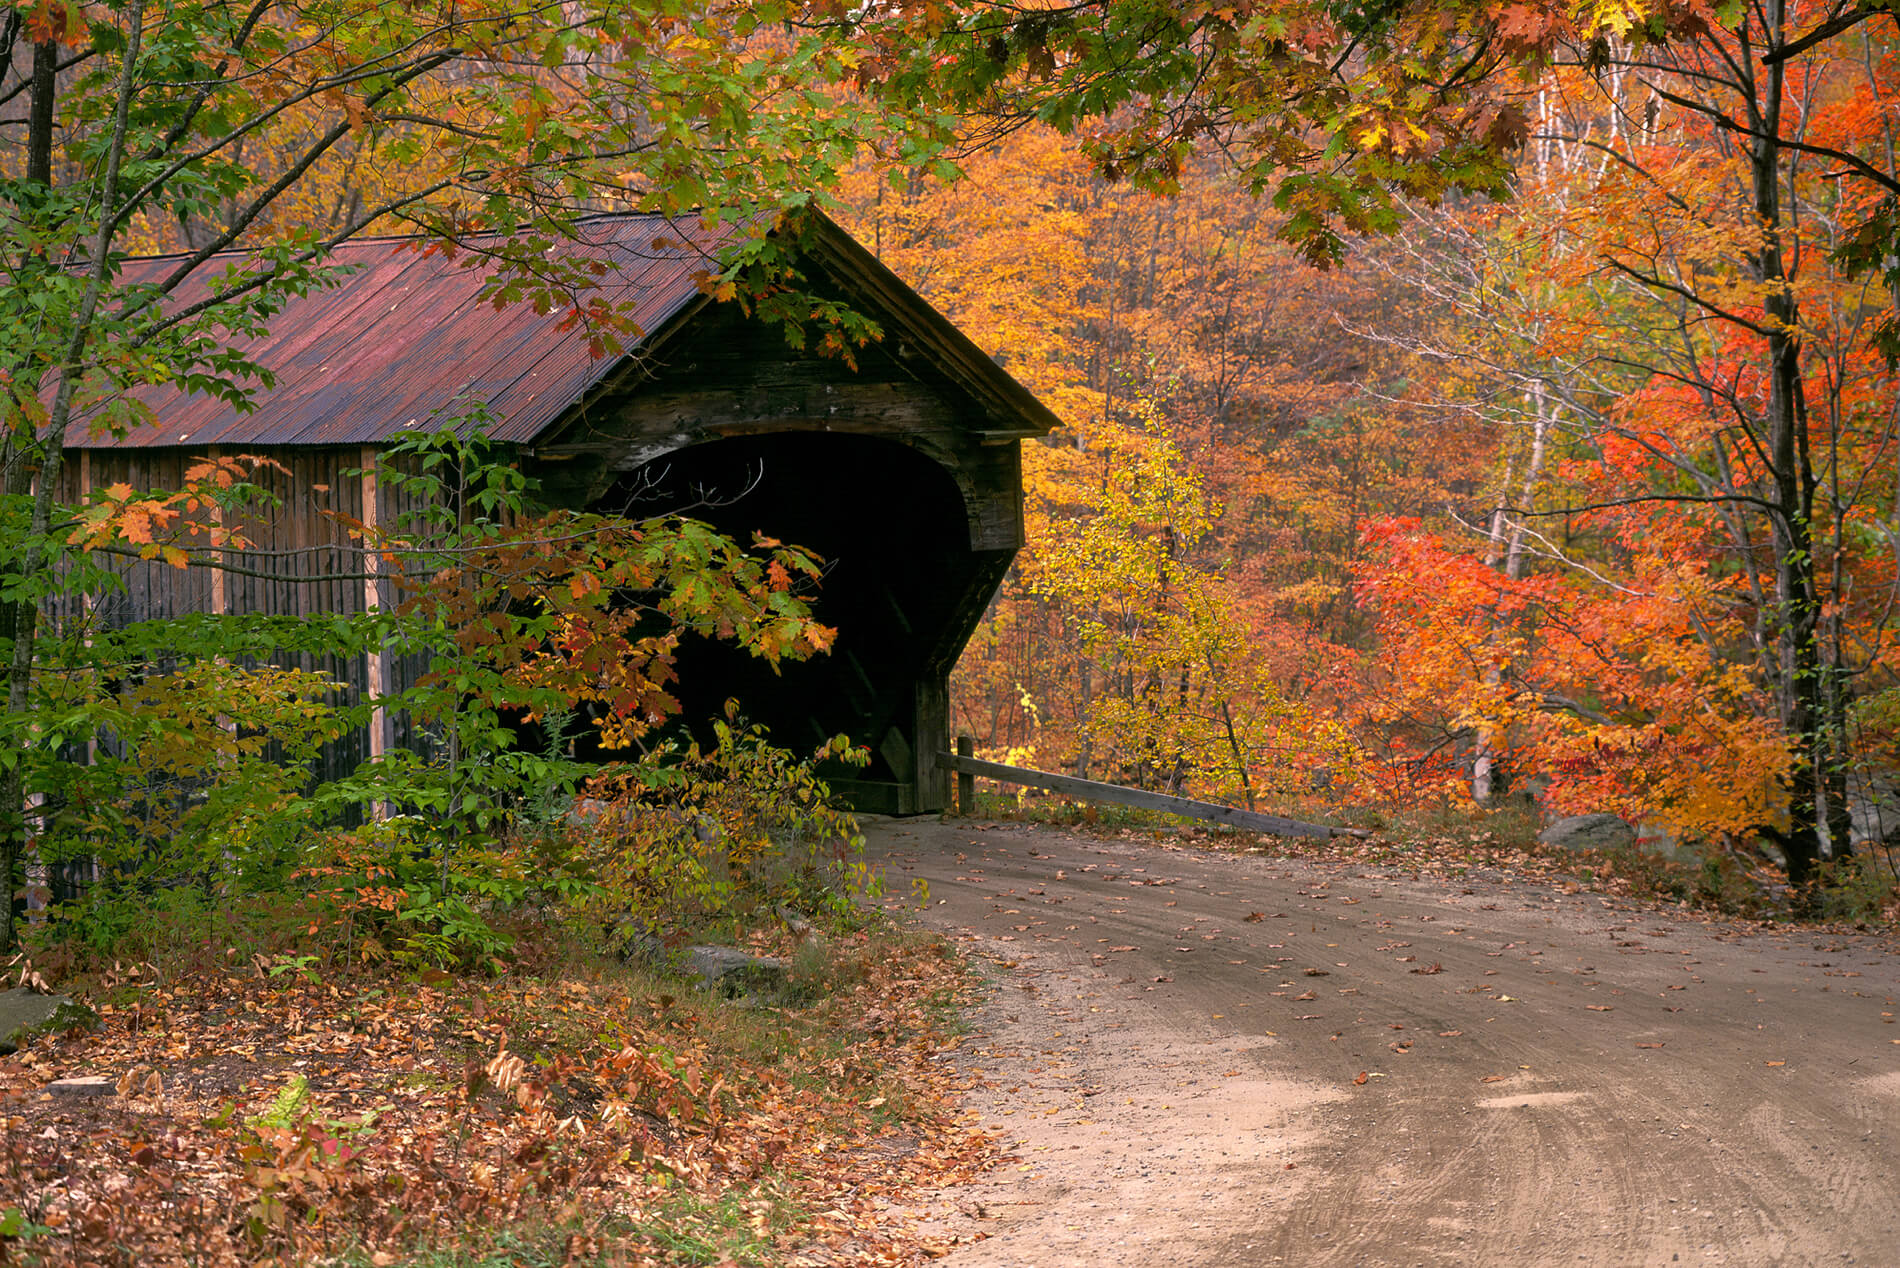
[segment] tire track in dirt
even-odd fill
[[[970,1112],[1011,1142],[1019,1161],[940,1203],[943,1231],[976,1242],[951,1256],[952,1265],[1190,1264],[1887,1263],[1900,1239],[1900,1178],[1892,1164],[1900,1115],[1896,959],[1879,940],[1807,933],[1751,935],[1497,876],[1455,884],[1412,881],[1385,870],[1090,840],[1043,828],[908,820],[871,824],[872,854],[885,856],[893,895],[925,880],[932,902],[922,918],[990,960],[996,987],[958,1061],[990,1080]]]

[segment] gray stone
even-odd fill
[[[33,1033],[50,1033],[77,1027],[92,1028],[97,1026],[97,1017],[90,1009],[64,996],[37,993],[26,986],[0,992],[0,1056],[14,1053]]]
[[[615,922],[609,935],[612,948],[623,962],[650,968],[664,968],[667,958],[664,943],[640,918],[625,915]]]
[[[1540,843],[1554,848],[1576,850],[1601,850],[1632,846],[1635,841],[1635,833],[1626,821],[1613,814],[1591,814],[1566,817],[1551,823],[1537,836]]]
[[[56,1095],[83,1097],[98,1097],[116,1095],[115,1081],[102,1076],[82,1076],[57,1080],[47,1085],[44,1091]]]
[[[1648,824],[1638,824],[1635,830],[1637,848],[1644,853],[1669,862],[1688,865],[1698,865],[1702,859],[1702,851],[1692,843],[1685,841],[1666,829]]]
[[[735,992],[750,989],[781,987],[785,982],[786,962],[778,957],[756,956],[738,948],[700,945],[688,948],[685,969],[688,975],[698,978],[703,985]]]

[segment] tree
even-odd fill
[[[1493,3],[1435,0],[1361,8],[1293,0],[1257,5],[1096,0],[1049,9],[975,0],[933,5],[818,6],[865,47],[854,78],[913,110],[949,102],[974,118],[961,135],[973,147],[1034,121],[1078,137],[1102,175],[1168,193],[1176,192],[1190,155],[1204,151],[1227,155],[1257,193],[1269,193],[1287,218],[1280,232],[1320,264],[1344,257],[1347,234],[1393,228],[1401,198],[1433,203],[1456,192],[1503,195],[1513,153],[1526,137],[1522,73],[1543,67],[1564,40],[1596,47],[1618,38],[1660,36],[1706,24],[1709,10],[1691,3],[1650,13],[1626,4]]]
[[[1008,759],[1146,778],[1105,717],[1198,735],[1202,668],[1192,670],[1189,690],[1135,695],[1095,611],[1118,577],[1154,576],[1150,520],[1193,521],[1193,531],[1176,531],[1169,568],[1177,579],[1202,578],[1224,632],[1218,672],[1245,760],[1234,761],[1223,721],[1179,776],[1210,795],[1244,796],[1339,763],[1330,720],[1349,692],[1371,628],[1352,585],[1364,522],[1444,500],[1446,483],[1467,479],[1482,447],[1443,436],[1431,414],[1397,400],[1403,360],[1346,334],[1397,303],[1398,285],[1354,261],[1325,274],[1308,268],[1276,231],[1286,222],[1211,159],[1186,165],[1178,194],[1167,199],[1100,178],[1073,143],[1046,127],[1026,126],[963,161],[967,180],[941,183],[925,171],[859,168],[845,187],[846,217],[861,238],[1065,417],[1064,430],[1023,452],[1028,544],[951,681],[959,724]],[[1185,648],[1186,625],[1144,619],[1129,627],[1149,652]],[[1164,489],[1193,489],[1192,497],[1160,516]]]
[[[1688,32],[1667,46],[1610,48],[1599,63],[1556,71],[1541,81],[1535,151],[1511,206],[1480,214],[1429,216],[1385,254],[1449,315],[1438,329],[1384,332],[1435,365],[1447,407],[1502,428],[1511,441],[1482,528],[1498,594],[1517,592],[1530,567],[1565,581],[1561,600],[1544,591],[1541,634],[1501,610],[1494,647],[1514,645],[1511,656],[1483,654],[1491,703],[1454,708],[1475,733],[1481,778],[1493,738],[1514,734],[1522,769],[1556,760],[1548,719],[1521,710],[1562,712],[1611,751],[1647,747],[1653,771],[1673,751],[1686,772],[1727,750],[1731,805],[1701,797],[1682,828],[1783,834],[1792,878],[1805,885],[1826,839],[1835,854],[1848,853],[1852,699],[1886,680],[1893,574],[1886,550],[1868,547],[1889,538],[1895,380],[1869,335],[1885,298],[1867,274],[1828,264],[1878,216],[1891,178],[1878,165],[1890,150],[1894,47],[1868,36],[1794,39],[1787,14],[1767,9],[1732,30]],[[1563,674],[1551,621],[1577,603],[1632,612],[1621,627],[1654,629],[1668,608],[1666,641],[1697,649],[1633,696],[1591,650],[1571,640],[1583,663],[1605,666],[1594,703],[1554,684]],[[1673,676],[1705,683],[1704,702],[1733,738],[1749,713],[1765,716],[1788,756],[1775,759],[1755,740],[1702,751],[1682,744],[1696,728],[1664,703]],[[1780,804],[1759,802],[1754,779],[1765,769],[1784,773]],[[1755,685],[1754,704],[1728,677],[1741,669]]]
[[[1866,320],[1866,284],[1829,276],[1821,255],[1870,222],[1868,203],[1900,194],[1892,169],[1893,48],[1869,40],[1867,29],[1826,39],[1796,33],[1798,7],[1777,2],[1751,10],[1731,31],[1701,30],[1669,45],[1614,55],[1700,144],[1622,157],[1622,179],[1647,191],[1649,215],[1605,223],[1600,256],[1674,319],[1709,333],[1677,342],[1631,405],[1649,404],[1663,423],[1664,440],[1635,442],[1693,483],[1691,496],[1712,507],[1764,577],[1762,668],[1791,751],[1784,842],[1791,882],[1806,886],[1826,833],[1840,855],[1850,851],[1844,725],[1852,668],[1838,659],[1846,641],[1827,630],[1849,602],[1847,525],[1863,513],[1868,461],[1891,443],[1893,384],[1863,363],[1851,330]]]

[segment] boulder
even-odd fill
[[[48,1033],[78,1027],[91,1028],[97,1025],[97,1018],[91,1009],[64,996],[39,993],[27,987],[17,987],[0,993],[0,1056],[14,1053],[33,1033]]]
[[[1601,813],[1566,817],[1552,822],[1539,833],[1538,840],[1541,844],[1555,848],[1573,850],[1603,850],[1632,846],[1636,840],[1635,832],[1627,822],[1613,814]]]
[[[645,921],[633,916],[625,916],[616,921],[609,931],[610,946],[623,962],[650,968],[664,968],[668,958],[663,940],[649,928]]]
[[[1645,854],[1668,862],[1693,866],[1701,864],[1703,852],[1695,842],[1681,838],[1668,829],[1652,824],[1637,824],[1634,829],[1637,849]]]
[[[782,988],[785,983],[787,964],[782,958],[754,955],[739,948],[700,945],[688,947],[685,969],[688,975],[697,978],[701,985],[722,990],[731,995],[753,990]]]

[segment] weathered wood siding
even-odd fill
[[[56,629],[82,637],[85,625],[108,629],[195,613],[254,613],[325,620],[364,612],[370,596],[362,577],[371,567],[344,520],[362,520],[364,479],[351,471],[364,465],[366,452],[356,446],[312,449],[246,449],[279,465],[260,469],[252,479],[277,501],[235,518],[225,526],[248,542],[249,548],[222,552],[226,570],[204,566],[177,567],[158,561],[107,559],[121,584],[91,596],[66,595],[48,608]],[[147,448],[70,451],[62,473],[61,498],[82,503],[90,491],[121,483],[139,491],[180,489],[191,466],[207,456],[204,450]],[[367,698],[371,670],[366,657],[284,653],[272,658],[274,664],[323,674],[340,685],[333,701],[350,708]],[[368,728],[359,728],[326,745],[313,773],[324,780],[351,773],[370,753]],[[385,491],[384,519],[395,516],[397,497]]]
[[[613,383],[527,451],[526,463],[554,499],[573,505],[595,504],[618,482],[666,455],[719,440],[795,431],[878,437],[908,445],[949,472],[963,498],[969,544],[972,550],[1015,550],[1024,543],[1017,433],[994,420],[912,348],[875,344],[858,351],[856,369],[834,357],[817,357],[789,346],[781,329],[765,326],[726,304],[696,319],[690,340],[665,341],[642,361],[645,377],[625,387]]]

